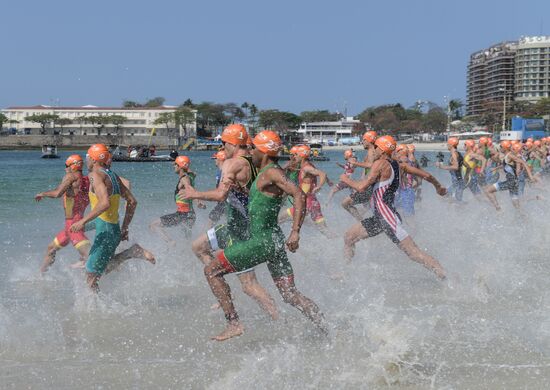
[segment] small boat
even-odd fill
[[[162,162],[173,161],[176,160],[169,155],[162,155],[147,157],[133,157],[117,155],[113,155],[113,161],[116,162]]]
[[[42,154],[41,158],[50,158],[48,159],[55,158],[59,158],[58,154],[57,153],[57,146],[53,145],[43,145],[42,148]]]

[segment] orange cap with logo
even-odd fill
[[[269,156],[278,156],[279,152],[282,147],[282,142],[280,138],[276,132],[269,130],[264,130],[256,135],[253,141],[254,146],[263,153]]]
[[[222,142],[228,143],[234,145],[242,146],[247,144],[248,134],[244,125],[240,124],[232,124],[223,129],[221,138]]]
[[[376,141],[377,137],[377,133],[374,131],[368,131],[364,133],[362,138],[363,140],[368,142],[373,143]]]
[[[466,148],[473,148],[475,145],[475,141],[473,140],[470,139],[466,140],[464,144]]]
[[[289,154],[294,155],[296,155],[299,147],[300,146],[296,145],[294,146],[290,149]]]
[[[311,148],[307,145],[302,145],[298,147],[298,149],[296,155],[303,158],[307,158],[310,156],[311,152]]]
[[[395,139],[391,136],[381,136],[383,137],[378,137],[375,142],[375,145],[379,148],[385,153],[389,155],[396,149],[396,143]]]
[[[190,158],[186,156],[179,156],[177,157],[176,158],[174,163],[178,166],[178,167],[187,169],[190,165]]]
[[[353,150],[347,150],[345,151],[344,152],[344,157],[346,160],[352,157],[353,157]]]
[[[501,140],[500,147],[505,150],[510,150],[511,146],[512,145],[510,141],[506,140],[502,141]]]
[[[456,137],[452,137],[447,140],[447,144],[455,147],[458,146],[459,142],[459,139]]]
[[[81,156],[77,154],[73,154],[67,158],[65,163],[65,167],[71,169],[71,171],[82,171],[83,167],[83,160]]]
[[[106,163],[109,159],[110,161],[111,157],[108,148],[103,144],[94,144],[88,149],[87,154],[91,159],[97,162],[99,162]]]
[[[480,137],[478,141],[479,145],[487,145],[488,143],[488,138],[486,137]]]

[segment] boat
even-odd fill
[[[50,159],[55,158],[59,158],[59,156],[57,153],[57,146],[53,145],[43,145],[42,148],[42,153],[41,158],[46,158]]]
[[[176,160],[169,155],[162,155],[147,157],[133,157],[117,155],[113,155],[113,161],[116,162],[164,162],[173,161]]]

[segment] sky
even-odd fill
[[[356,115],[368,106],[399,102],[408,107],[418,100],[429,100],[443,105],[444,96],[465,99],[467,61],[471,53],[502,41],[516,40],[525,35],[550,35],[550,0],[461,0],[386,0],[372,1],[278,0],[188,1],[98,0],[94,1],[72,0],[1,0],[0,8],[0,107],[37,104],[75,106],[90,104],[100,106],[120,106],[124,99],[141,101],[158,96],[166,97],[166,104],[179,105],[189,97],[195,102],[208,101],[217,102],[254,103],[259,109],[278,109],[298,113],[305,110],[326,109]]]

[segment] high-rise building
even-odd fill
[[[466,109],[466,113],[470,116],[481,115],[490,110],[494,110],[498,107],[502,107],[504,97],[508,99],[512,96],[514,89],[514,59],[517,46],[517,42],[503,42],[486,49],[473,53],[470,57],[468,68],[467,100]]]
[[[515,81],[514,98],[519,101],[528,101],[533,102],[544,97],[550,97],[550,36],[538,36],[534,37],[522,37],[518,43],[515,60]]]

